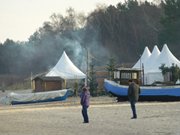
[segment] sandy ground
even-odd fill
[[[81,107],[79,104],[79,98],[69,98],[66,102],[61,102],[38,104],[8,106],[0,105],[0,135],[180,135],[180,102],[138,102],[137,107],[138,119],[131,119],[131,112],[130,107],[128,102],[122,102],[116,103],[115,98],[105,97],[101,97],[99,98],[91,98],[91,105],[89,109],[89,113],[90,123],[86,124],[82,123]]]

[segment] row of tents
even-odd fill
[[[155,45],[151,53],[148,47],[145,47],[144,51],[139,59],[136,63],[132,68],[135,69],[144,69],[144,84],[151,84],[156,81],[164,81],[164,76],[163,78],[162,71],[158,68],[163,65],[164,63],[165,67],[171,67],[173,65],[178,65],[176,66],[180,67],[180,61],[172,54],[167,45],[168,44],[164,44],[164,45],[161,51],[158,49],[157,45]]]
[[[180,61],[172,54],[167,45],[165,43],[161,51],[159,49],[157,45],[155,45],[151,53],[149,49],[146,45],[144,51],[139,59],[132,68],[135,69],[143,69],[144,73],[143,78],[144,79],[143,81],[145,85],[151,84],[156,81],[164,81],[164,76],[163,78],[162,71],[158,68],[163,65],[164,63],[165,67],[171,67],[173,64],[178,66],[179,68],[180,66]],[[82,79],[86,78],[86,74],[85,74],[79,69],[74,65],[67,55],[65,51],[64,51],[60,59],[57,63],[46,75],[48,77],[56,77],[58,76],[66,80],[69,79]]]

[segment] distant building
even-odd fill
[[[107,71],[97,71],[96,74],[96,78],[98,85],[98,90],[103,90],[104,86],[104,80],[106,77],[107,79],[109,75]]]
[[[64,80],[62,78],[58,77],[48,77],[42,76],[39,76],[35,77],[32,81],[32,83],[33,91],[36,92],[48,91],[55,90],[59,90],[64,88]]]

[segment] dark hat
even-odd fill
[[[133,80],[131,79],[129,79],[128,82],[133,82]]]
[[[87,91],[88,90],[87,87],[83,87],[83,91]]]

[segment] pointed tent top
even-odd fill
[[[146,46],[142,55],[142,56],[147,57],[148,57],[152,54],[151,53],[148,47]]]
[[[146,62],[149,57],[151,56],[151,52],[150,52],[148,47],[146,46],[142,55],[135,65],[134,64],[133,68],[140,68],[140,66],[141,64]]]
[[[156,60],[161,53],[156,44],[153,49],[152,54],[149,59],[148,61],[156,61]]]
[[[160,55],[160,51],[157,46],[158,45],[155,45],[152,52],[150,57],[148,59],[144,64],[144,71],[145,73],[149,71],[154,69],[154,65],[157,61],[158,56]]]
[[[180,80],[178,79],[176,82],[176,84],[180,84]]]
[[[64,51],[60,59],[56,65],[45,75],[48,76],[56,76],[56,77],[58,76],[65,79],[82,79],[86,77],[86,75],[77,68],[72,62],[67,55],[65,51]]]
[[[164,44],[164,45],[161,52],[154,62],[150,64],[152,65],[149,66],[149,70],[146,72],[160,72],[160,71],[159,67],[163,64],[165,64],[165,66],[170,67],[172,66],[172,64],[178,65],[180,68],[180,61],[172,54],[167,45],[168,44]]]
[[[171,55],[172,56],[173,55],[169,49],[167,45],[168,44],[164,44],[161,52],[163,56],[164,55],[168,55],[167,54],[170,56]]]
[[[159,55],[160,53],[160,51],[158,47],[156,46],[158,45],[155,45],[152,52],[153,55]]]
[[[162,49],[161,53],[158,58],[159,63],[161,64],[165,64],[165,66],[169,67],[173,65],[171,64],[178,64],[176,65],[180,66],[180,61],[172,54],[167,45],[168,44],[164,44],[163,48]]]

